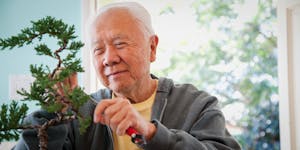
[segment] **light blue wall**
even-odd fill
[[[10,36],[15,35],[22,29],[29,26],[31,20],[37,20],[46,16],[52,16],[58,19],[62,19],[66,23],[70,24],[74,24],[76,29],[76,35],[80,35],[80,27],[81,11],[80,0],[0,0],[0,37],[5,38]],[[15,74],[30,74],[29,69],[29,64],[46,64],[52,67],[56,62],[46,59],[46,57],[36,56],[32,46],[27,46],[22,48],[17,48],[10,51],[0,51],[0,104],[9,102],[8,96],[9,94],[9,84],[8,80],[10,75]],[[56,47],[54,40],[51,41],[52,47]]]

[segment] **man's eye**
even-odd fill
[[[117,42],[119,43],[115,43],[115,47],[118,49],[120,49],[124,48],[127,44],[124,42]]]
[[[97,55],[102,54],[103,53],[103,49],[101,48],[95,48],[94,50],[94,54]]]

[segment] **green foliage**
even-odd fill
[[[279,139],[280,141],[279,130],[279,121],[278,119],[279,115],[278,106],[278,102],[266,101],[268,102],[262,102],[258,105],[250,108],[249,112],[244,114],[246,116],[241,120],[240,125],[246,129],[244,134],[241,136],[237,137],[239,141],[243,146],[244,149],[254,150],[259,149],[280,150],[280,144]]]
[[[37,50],[37,55],[47,55],[53,57],[52,52],[51,54],[51,49],[46,46],[48,45],[44,44],[41,44],[35,47],[36,52]]]
[[[77,87],[73,90],[67,85],[60,87],[65,80],[78,72],[82,72],[84,71],[80,64],[81,60],[76,58],[76,55],[84,44],[79,41],[75,41],[76,36],[74,35],[76,27],[65,24],[62,20],[58,20],[49,16],[36,21],[31,21],[32,25],[31,27],[23,29],[20,34],[4,39],[0,38],[0,47],[2,50],[7,49],[12,49],[15,47],[22,47],[26,45],[33,44],[34,39],[35,40],[41,41],[45,35],[56,38],[58,47],[56,50],[52,50],[45,44],[39,44],[34,47],[36,54],[50,57],[57,60],[57,64],[55,68],[50,68],[49,66],[41,64],[42,65],[30,64],[30,71],[35,80],[31,85],[29,92],[23,89],[16,92],[23,96],[25,101],[36,101],[41,108],[51,113],[55,113],[57,117],[49,121],[49,126],[64,121],[68,121],[80,117],[80,122],[84,123],[80,126],[80,130],[82,133],[91,121],[91,119],[83,119],[78,112],[79,107],[83,105],[90,97],[86,94],[85,94],[82,88]],[[3,138],[7,140],[14,138],[17,139],[17,130],[9,131],[11,129],[22,128],[20,123],[21,123],[26,113],[24,105],[20,108],[16,107],[16,101],[11,106],[10,110],[21,112],[16,118],[13,113],[7,114],[7,106],[2,106],[1,115],[10,117],[15,124],[8,124],[4,126],[7,119],[2,116],[0,124],[4,127],[3,131],[7,136],[0,137],[0,142]],[[58,90],[63,90],[65,93],[59,93]],[[40,139],[41,143],[46,143],[41,141],[47,139]],[[28,128],[39,128],[37,126]],[[64,57],[61,56],[63,51]],[[43,138],[47,136],[39,136]]]
[[[58,64],[56,68],[51,73],[48,66],[40,65],[30,65],[30,69],[32,76],[37,79],[32,83],[30,93],[24,90],[17,92],[25,97],[25,99],[39,101],[39,103],[43,108],[52,107],[48,109],[53,111],[55,107],[50,105],[60,106],[60,104],[56,104],[55,89],[53,89],[54,85],[58,82],[62,82],[63,81],[72,74],[79,72],[83,72],[83,69],[80,65],[81,61],[75,57],[78,51],[83,45],[83,43],[76,41],[68,42],[73,39],[77,37],[74,36],[75,30],[74,26],[69,26],[61,21],[49,16],[37,21],[32,21],[32,27],[23,29],[21,33],[16,36],[11,37],[6,39],[1,39],[0,45],[3,49],[8,48],[12,49],[16,46],[22,46],[25,44],[30,44],[37,37],[40,41],[45,33],[52,37],[56,37],[58,40],[57,44],[61,47],[53,52],[48,48],[46,44],[40,44],[35,47],[36,52],[37,50],[37,55],[44,55],[52,57],[58,60]],[[63,50],[69,50],[69,54],[65,58],[61,60],[61,56],[59,54]],[[62,69],[58,76],[53,75],[62,67],[65,69]]]
[[[0,45],[2,50],[6,48],[12,49],[13,48],[17,46],[20,47],[24,46],[25,43],[27,45],[32,43],[33,39],[38,39],[39,41],[42,40],[43,35],[48,33],[50,37],[57,37],[58,41],[58,45],[62,46],[65,42],[73,39],[77,37],[73,35],[75,32],[75,27],[73,26],[70,27],[61,20],[57,20],[54,18],[49,16],[44,18],[37,21],[31,21],[32,25],[32,27],[23,29],[20,34],[11,37],[7,39],[0,39]]]
[[[0,116],[0,143],[4,140],[8,140],[13,139],[17,140],[19,136],[18,132],[18,128],[19,128],[21,123],[25,117],[27,112],[28,108],[26,104],[22,104],[20,107],[15,100],[13,102],[9,104],[11,105],[3,104],[1,105]]]
[[[159,14],[161,15],[166,14],[170,14],[168,13],[173,14],[174,14],[174,11],[172,7],[170,6],[166,6],[165,8],[161,10]]]
[[[78,110],[80,106],[82,106],[86,101],[90,99],[90,96],[85,94],[81,88],[76,87],[76,88],[67,95],[67,98],[71,101],[72,107],[72,109]]]
[[[207,22],[212,22],[212,21],[224,16],[231,18],[235,18],[237,15],[233,10],[232,8],[233,4],[242,2],[245,0],[195,0],[192,5],[197,15],[197,22],[201,23],[203,25],[208,25]]]
[[[80,134],[84,133],[86,129],[90,124],[90,123],[92,120],[90,116],[86,117],[85,118],[83,117],[78,117],[78,118],[80,125],[80,129],[79,127]]]

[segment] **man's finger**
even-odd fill
[[[55,84],[55,88],[57,89],[57,93],[61,96],[65,96],[63,88],[62,83],[59,82]]]
[[[101,100],[97,105],[94,111],[94,122],[97,123],[99,122],[104,123],[103,121],[104,119],[104,115],[103,117],[106,108],[116,103],[116,100],[104,99],[106,100]]]
[[[75,73],[71,75],[66,79],[65,78],[64,85],[66,85],[71,89],[69,90],[73,90],[76,86],[77,88],[78,84],[77,73]]]

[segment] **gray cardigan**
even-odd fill
[[[185,84],[175,85],[172,80],[164,78],[160,78],[155,99],[152,110],[151,118],[157,129],[156,133],[144,148],[147,150],[213,150],[217,149],[222,150],[227,150],[232,149],[237,150],[241,149],[239,145],[234,138],[230,135],[225,127],[225,120],[223,114],[217,106],[217,101],[216,97],[211,96],[205,92],[199,91],[193,86],[189,84]],[[107,126],[93,123],[89,126],[85,134],[81,135],[79,134],[78,125],[78,121],[74,121],[66,125],[59,125],[48,129],[49,140],[48,147],[49,150],[55,149],[76,150],[113,150],[113,140],[111,131]],[[15,147],[15,150],[38,149],[38,142],[35,130],[24,130],[18,143]],[[80,109],[81,113],[87,116],[93,116],[93,112],[97,103],[102,99],[111,98],[111,91],[107,89],[103,89],[91,95],[93,98]],[[42,118],[49,117],[47,113],[39,111],[32,114],[27,119],[34,123],[44,122]]]

